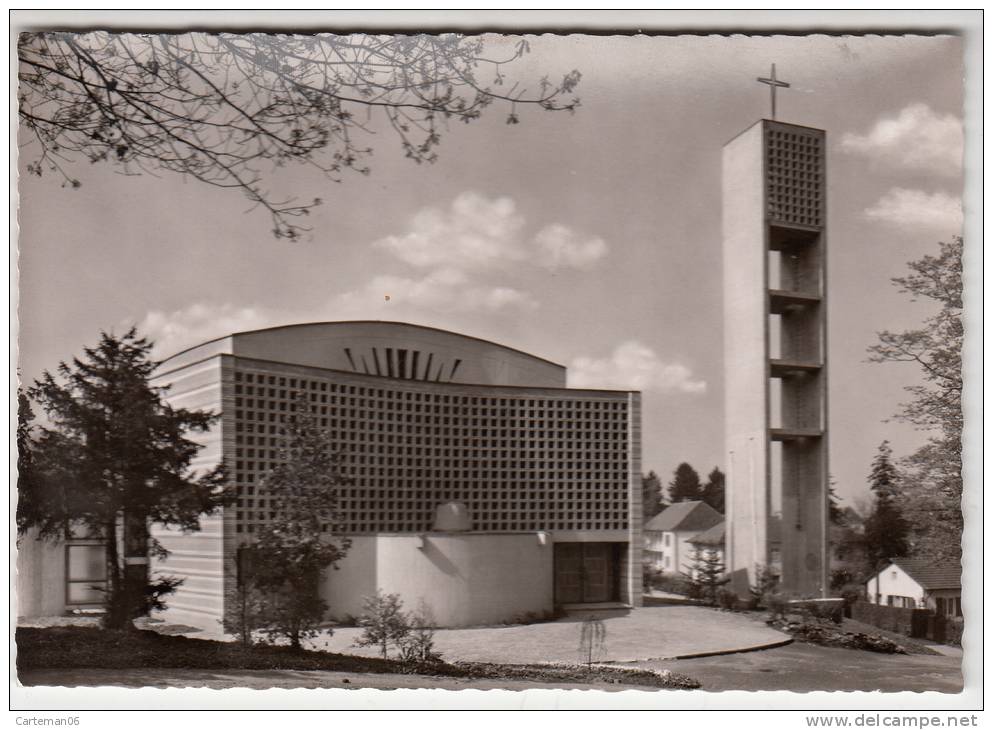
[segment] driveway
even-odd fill
[[[592,613],[602,618],[606,631],[605,650],[598,658],[604,662],[628,662],[679,657],[704,653],[723,653],[755,649],[789,642],[789,637],[748,616],[695,606],[666,605],[641,608],[631,611],[597,611]],[[575,663],[579,658],[579,647],[584,615],[576,614],[557,621],[527,625],[438,630],[435,635],[436,650],[448,661],[467,661],[521,664],[534,663]],[[336,652],[375,656],[378,652],[375,647],[355,647],[355,642],[362,633],[358,628],[338,628],[330,640],[320,639],[314,642],[313,647]]]

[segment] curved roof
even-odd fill
[[[184,350],[162,361],[160,367],[179,367],[204,358],[221,354],[402,379],[481,384],[550,387],[565,387],[565,367],[546,359],[503,345],[479,338],[436,328],[400,322],[369,320],[299,323],[234,333]]]

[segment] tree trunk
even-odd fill
[[[107,572],[107,592],[105,600],[105,613],[103,619],[103,626],[108,629],[120,629],[125,627],[126,620],[121,610],[121,599],[123,591],[121,570],[116,531],[116,521],[110,520],[104,525]]]

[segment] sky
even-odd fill
[[[643,392],[643,466],[668,480],[680,462],[690,462],[702,475],[723,464],[723,357],[720,170],[721,145],[770,112],[768,87],[756,82],[776,62],[778,76],[792,85],[777,95],[778,119],[827,130],[828,218],[830,469],[846,505],[864,503],[869,466],[880,442],[889,438],[898,457],[911,453],[927,436],[890,419],[919,375],[911,365],[868,364],[866,350],[880,330],[914,328],[934,309],[899,292],[889,280],[906,272],[906,265],[961,231],[963,75],[961,40],[952,36],[648,37],[530,36],[531,51],[509,75],[533,87],[539,78],[580,70],[580,108],[573,114],[521,109],[521,124],[507,125],[502,111],[444,131],[437,163],[418,166],[405,159],[391,132],[373,123],[371,173],[331,183],[301,168],[283,168],[269,178],[273,190],[326,201],[311,216],[312,233],[299,242],[273,239],[268,218],[237,194],[171,176],[121,176],[105,165],[76,164],[80,189],[62,188],[54,176],[19,178],[19,368],[27,382],[96,341],[101,330],[121,332],[134,323],[155,341],[158,356],[231,332],[302,321],[384,319],[442,327],[516,347],[567,366],[571,386],[635,389]],[[488,46],[498,55],[516,40],[492,36]],[[20,150],[20,170],[33,158],[30,144]]]

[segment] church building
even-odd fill
[[[424,600],[441,627],[497,623],[574,604],[619,603],[637,607],[641,602],[640,393],[566,388],[566,368],[525,352],[461,334],[405,323],[362,321],[291,325],[234,334],[182,351],[161,363],[153,383],[170,387],[167,400],[175,406],[221,413],[220,423],[205,438],[197,467],[206,468],[224,459],[237,490],[237,503],[202,521],[202,531],[188,534],[159,529],[154,533],[171,554],[152,569],[185,580],[169,600],[164,619],[217,632],[238,579],[236,553],[271,516],[263,479],[278,462],[283,424],[298,394],[304,394],[340,456],[347,483],[341,486],[342,531],[352,540],[348,555],[322,578],[321,593],[337,620],[361,614],[363,598],[379,591],[399,594],[410,607]]]

